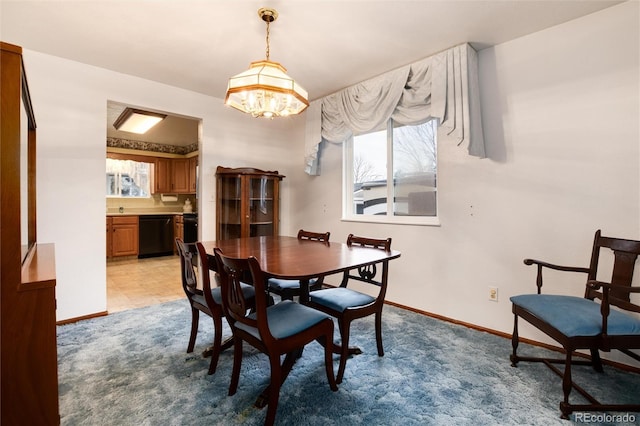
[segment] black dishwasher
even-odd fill
[[[141,215],[139,218],[139,251],[138,258],[144,258],[169,255],[173,255],[173,239],[174,231],[172,215]]]

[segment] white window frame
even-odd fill
[[[355,214],[353,211],[354,202],[353,165],[354,160],[353,151],[353,137],[349,137],[343,144],[343,179],[342,221],[369,223],[412,225],[433,226],[440,226],[439,211],[439,202],[436,203],[436,216],[395,216],[393,210],[394,203],[388,200],[394,200],[393,167],[393,146],[392,142],[393,134],[393,121],[389,119],[386,126],[387,134],[387,145],[386,143],[387,152],[387,215],[371,215]],[[438,199],[438,190],[436,185],[436,198]],[[436,163],[438,163],[437,152],[436,150]]]
[[[106,198],[129,199],[146,199],[151,198],[152,194],[152,186],[151,188],[152,181],[153,167],[153,163],[136,160],[128,160],[133,161],[140,163],[146,163],[150,164],[148,174],[149,172],[148,181],[149,188],[142,188],[143,189],[147,189],[146,195],[122,195],[122,178],[121,176],[125,173],[118,171],[113,172],[107,171],[106,176],[110,173],[114,175],[115,190],[116,194],[106,194]],[[111,159],[113,161],[125,161],[127,160],[115,159]],[[110,159],[107,157],[107,164]]]

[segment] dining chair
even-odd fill
[[[331,317],[307,306],[287,300],[269,306],[266,288],[266,278],[257,259],[253,257],[240,259],[225,256],[219,248],[214,248],[222,289],[223,303],[234,338],[234,361],[228,395],[234,395],[237,391],[243,354],[242,346],[244,341],[268,356],[270,364],[270,382],[266,399],[268,406],[265,424],[272,425],[275,419],[281,386],[305,345],[316,340],[324,346],[324,361],[326,374],[331,391],[338,391],[333,370],[331,347],[334,327]],[[255,312],[247,314],[247,302],[241,290],[241,279],[248,270],[255,286]],[[202,255],[206,249],[198,242],[198,249]],[[283,363],[280,356],[286,354]]]
[[[342,281],[339,287],[318,290],[311,293],[308,305],[337,318],[341,336],[340,361],[336,382],[341,384],[344,374],[347,360],[350,351],[348,346],[350,330],[350,325],[353,320],[375,314],[375,326],[377,349],[379,357],[384,356],[381,326],[382,311],[387,287],[388,273],[388,260],[382,262],[382,270],[379,275],[376,263],[344,272]],[[346,240],[349,247],[355,246],[366,247],[376,250],[391,251],[391,238],[379,239],[357,236],[350,234]],[[377,286],[377,295],[373,296],[346,287],[350,280],[354,280]],[[357,276],[353,272],[357,270]]]
[[[280,296],[282,300],[293,300],[294,297],[300,295],[300,281],[296,280],[290,280],[274,278],[270,278],[268,281],[268,286],[269,292]],[[300,229],[296,237],[300,240],[306,240],[319,242],[327,244],[329,242],[330,232],[321,233],[308,231]],[[319,289],[322,287],[323,277],[319,277],[309,280],[309,290],[314,291]]]
[[[640,305],[636,296],[640,291],[640,286],[633,286],[635,266],[640,255],[640,241],[602,236],[601,231],[597,230],[594,237],[589,267],[564,266],[533,259],[524,259],[525,265],[535,265],[537,270],[536,281],[537,292],[530,294],[522,294],[511,297],[514,326],[512,337],[512,352],[510,359],[513,367],[517,367],[520,361],[541,362],[562,378],[562,389],[564,397],[559,404],[562,418],[567,419],[571,413],[587,411],[606,412],[610,411],[625,412],[639,412],[640,408],[637,396],[634,404],[624,403],[602,403],[589,392],[575,383],[572,377],[572,365],[590,365],[597,373],[603,373],[600,351],[616,350],[640,362],[640,356],[634,351],[640,348]],[[519,317],[562,345],[564,357],[552,358],[525,356],[517,353],[520,340],[518,326]],[[578,289],[584,288],[584,296],[547,292],[543,294],[543,270],[584,274],[586,279],[582,281]],[[570,401],[569,396],[573,388],[582,396],[576,401]],[[589,350],[591,357],[575,356],[577,350]],[[611,278],[606,282],[600,281],[599,276],[611,271]],[[564,364],[564,369],[558,369],[552,364]],[[619,396],[613,391],[611,399]]]
[[[210,375],[215,373],[219,357],[221,351],[231,347],[232,343],[231,338],[222,343],[222,319],[224,315],[222,304],[221,288],[217,286],[211,287],[209,270],[204,266],[206,262],[201,262],[201,275],[197,272],[198,262],[198,251],[195,243],[185,243],[177,237],[175,241],[180,258],[182,285],[191,307],[191,329],[187,353],[193,352],[196,340],[199,324],[199,315],[201,311],[212,318],[214,327],[214,342],[212,347],[207,349],[202,355],[211,356],[210,365],[208,371]],[[242,290],[249,308],[253,307],[255,290],[252,286],[243,283]],[[201,288],[198,287],[198,274],[201,277]]]

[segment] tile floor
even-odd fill
[[[107,260],[107,308],[110,313],[157,304],[186,297],[182,288],[180,273],[179,256],[164,256],[153,258],[141,259],[133,258]]]

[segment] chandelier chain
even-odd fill
[[[266,22],[267,27],[266,32],[266,60],[269,61],[270,55],[270,22],[268,19]]]

